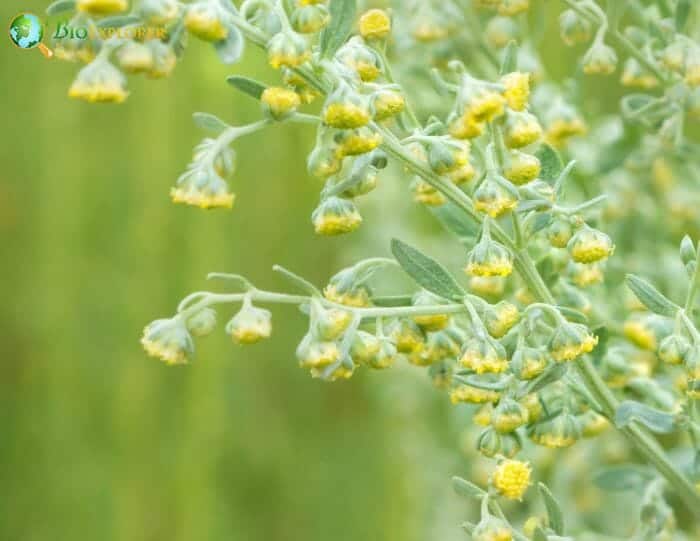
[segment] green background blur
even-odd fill
[[[446,400],[414,373],[357,375],[350,382],[331,385],[314,380],[296,366],[293,349],[305,330],[305,320],[291,308],[275,309],[274,339],[246,350],[232,345],[222,331],[198,343],[197,362],[185,368],[169,368],[145,356],[139,345],[141,328],[152,319],[170,315],[181,297],[204,286],[208,271],[241,272],[263,287],[285,288],[270,266],[278,262],[321,284],[343,264],[338,254],[355,241],[322,239],[313,234],[309,217],[318,197],[319,185],[305,174],[305,155],[313,145],[313,128],[293,126],[267,130],[237,143],[239,163],[232,186],[238,197],[234,211],[206,211],[170,204],[168,190],[189,161],[193,147],[203,136],[190,120],[193,111],[210,111],[235,124],[258,119],[257,105],[224,84],[225,76],[235,72],[266,78],[262,56],[250,47],[241,65],[223,67],[211,49],[194,40],[172,78],[160,82],[130,78],[131,98],[122,106],[96,106],[67,99],[67,91],[79,65],[45,60],[38,51],[20,51],[5,37],[0,50],[0,126],[0,289],[0,351],[3,364],[0,397],[0,540],[326,540],[460,538],[458,509],[447,518],[445,508],[460,505],[446,482],[457,468],[458,451],[448,425]],[[0,6],[3,21],[24,10],[42,14],[48,1],[10,0]],[[224,309],[220,315],[223,324],[233,311]]]

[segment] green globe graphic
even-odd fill
[[[16,16],[11,22],[9,30],[10,37],[15,45],[23,49],[30,49],[36,47],[41,42],[43,35],[43,27],[41,21],[36,15],[29,13],[24,13]]]

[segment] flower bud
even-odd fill
[[[381,73],[381,68],[378,56],[373,50],[364,45],[361,40],[351,39],[336,52],[336,59],[350,69],[356,72],[361,81],[366,82],[374,81]]]
[[[446,198],[442,193],[426,182],[416,178],[412,184],[413,198],[415,202],[430,206],[440,206],[446,203]]]
[[[688,45],[683,39],[676,39],[669,44],[661,53],[661,61],[665,68],[680,74],[684,69],[688,52]]]
[[[423,330],[433,332],[445,329],[449,325],[450,317],[448,314],[432,314],[415,316],[412,318]],[[440,298],[425,290],[422,290],[413,295],[412,302],[412,306],[427,306],[445,304]]]
[[[516,401],[510,398],[503,398],[494,409],[491,419],[491,423],[495,430],[500,433],[509,433],[528,423],[529,417],[529,412],[525,407]]]
[[[500,392],[490,389],[486,389],[463,383],[459,383],[450,390],[450,399],[453,404],[462,403],[483,404],[489,402],[497,402],[500,397]]]
[[[368,41],[385,39],[391,31],[391,21],[389,16],[384,10],[378,9],[370,9],[360,17],[359,26],[359,31],[361,36]]]
[[[173,203],[182,203],[206,209],[217,208],[232,208],[235,196],[229,189],[227,184],[212,167],[201,168],[197,167],[188,170],[179,178],[175,187],[171,189],[170,195]]]
[[[412,364],[418,366],[430,366],[434,364],[456,356],[459,352],[459,344],[447,332],[441,331],[429,333],[425,343],[424,347],[408,355],[408,361]]]
[[[368,288],[360,283],[360,277],[354,267],[349,267],[342,270],[332,277],[323,292],[325,297],[332,302],[352,307],[366,307],[370,305],[370,293]]]
[[[492,475],[492,484],[499,494],[511,500],[522,500],[522,497],[530,484],[531,468],[529,463],[516,460],[505,459],[499,462],[499,463]]]
[[[339,379],[347,379],[351,378],[354,372],[355,366],[350,363],[341,363],[334,367],[329,373],[327,369],[311,368],[310,373],[313,378],[322,378],[327,381],[336,381]]]
[[[626,321],[623,326],[623,332],[626,337],[639,348],[655,352],[659,345],[659,338],[657,331],[661,330],[658,319],[654,316],[649,314],[644,314],[632,317]]]
[[[657,87],[659,83],[656,77],[644,69],[638,61],[635,58],[631,57],[626,60],[621,78],[621,82],[623,86],[645,89],[651,89]]]
[[[405,100],[402,94],[398,91],[386,89],[382,89],[373,94],[371,102],[371,106],[374,120],[379,121],[386,120],[399,114],[405,109]]]
[[[229,31],[222,19],[222,14],[215,3],[204,1],[206,2],[199,2],[189,5],[184,21],[185,26],[190,33],[204,41],[215,42],[221,41],[227,38]]]
[[[478,374],[493,373],[503,373],[508,367],[508,361],[505,349],[499,342],[488,336],[474,337],[467,341],[463,348],[459,361],[463,367],[473,371]]]
[[[342,157],[339,157],[337,147],[326,144],[317,144],[307,158],[307,170],[313,176],[320,178],[327,178],[339,172],[342,167]]]
[[[546,115],[546,123],[545,138],[547,142],[556,147],[562,147],[571,137],[584,134],[587,128],[585,124],[575,109],[569,105],[559,101],[549,108]]]
[[[617,66],[618,59],[615,50],[605,44],[601,41],[595,41],[583,57],[583,70],[585,74],[593,74],[608,75],[614,72]]]
[[[501,1],[498,7],[498,11],[500,15],[512,17],[528,10],[530,6],[530,0],[501,0]]]
[[[585,438],[590,438],[598,436],[610,427],[610,422],[602,415],[592,410],[587,411],[578,417],[582,428],[582,436]]]
[[[187,328],[191,334],[197,337],[202,337],[210,334],[215,328],[217,320],[217,315],[215,310],[211,308],[204,308],[188,319],[186,323]]]
[[[467,263],[465,270],[467,274],[474,276],[509,276],[513,268],[513,258],[511,253],[506,247],[490,238],[490,235],[483,234],[480,240],[468,254]]]
[[[581,426],[578,418],[565,411],[553,418],[543,420],[534,425],[531,425],[528,430],[528,435],[533,442],[539,445],[550,448],[564,448],[572,445],[581,438]]]
[[[133,41],[129,41],[117,51],[117,57],[120,68],[126,72],[134,74],[148,72],[152,70],[154,62],[152,50],[149,46],[143,43]]]
[[[413,320],[406,318],[400,318],[392,322],[388,330],[390,337],[397,347],[398,352],[408,354],[420,352],[425,347],[425,335],[421,328]]]
[[[471,276],[469,279],[469,289],[474,293],[482,297],[490,298],[491,299],[500,297],[503,295],[505,288],[505,281],[503,277],[499,276]]]
[[[496,16],[489,20],[484,31],[484,37],[487,43],[492,47],[499,49],[504,48],[511,40],[517,40],[520,32],[517,24],[510,17]]]
[[[454,184],[459,185],[466,183],[472,180],[476,174],[474,167],[469,163],[467,163],[462,166],[447,174],[449,178]]]
[[[307,334],[302,340],[296,350],[296,356],[302,368],[313,369],[321,369],[329,366],[337,362],[340,358],[340,352],[335,342],[324,341],[320,342],[315,339],[312,334]]]
[[[526,111],[519,112],[515,111],[508,111],[504,128],[504,140],[508,148],[520,148],[534,143],[538,141],[542,135],[542,128],[536,117],[530,113]]]
[[[458,107],[462,115],[467,115],[467,118],[479,123],[488,122],[504,114],[505,97],[500,93],[486,85],[465,76],[459,91],[457,98]]]
[[[566,45],[571,46],[578,44],[587,42],[591,37],[591,24],[570,8],[560,14],[559,20],[560,34],[562,40]]]
[[[142,0],[139,9],[141,16],[149,23],[155,25],[166,25],[172,22],[178,17],[180,10],[179,2],[176,0]]]
[[[512,72],[505,75],[501,78],[501,83],[505,86],[504,95],[508,107],[515,111],[523,111],[527,105],[530,91],[530,76],[528,73],[516,72]]]
[[[386,369],[391,367],[395,363],[398,356],[396,346],[385,340],[381,344],[379,352],[369,360],[369,366],[374,369]]]
[[[491,458],[500,453],[501,449],[501,436],[491,427],[487,427],[478,435],[476,446],[479,453],[486,457]]]
[[[246,298],[241,309],[226,325],[226,333],[232,336],[233,341],[239,344],[253,344],[270,337],[272,329],[271,318],[271,314],[268,310],[255,307]]]
[[[194,353],[194,344],[183,321],[179,317],[155,320],[145,328],[141,342],[148,355],[164,362],[169,365],[187,364]]]
[[[477,525],[472,534],[472,541],[512,541],[513,537],[512,530],[505,521],[489,516],[483,518]]]
[[[486,403],[478,409],[472,418],[473,422],[478,426],[487,427],[491,425],[491,418],[494,408],[493,403]]]
[[[312,220],[316,234],[325,235],[338,235],[352,232],[358,228],[362,222],[362,218],[354,203],[350,200],[332,196],[322,201],[312,214]]]
[[[684,75],[684,80],[689,86],[694,87],[700,86],[700,47],[695,46],[690,49],[686,59]]]
[[[549,227],[547,231],[547,238],[552,246],[558,248],[565,248],[567,245],[573,234],[572,227],[568,221],[561,218],[556,218]]]
[[[554,360],[558,362],[571,361],[584,354],[590,353],[594,349],[598,342],[598,337],[590,333],[585,325],[567,322],[561,324],[555,331],[549,343],[549,349]]]
[[[451,136],[457,139],[471,139],[480,136],[484,130],[484,122],[478,121],[467,111],[461,114],[452,113],[448,120],[448,131]]]
[[[313,34],[319,32],[327,25],[330,20],[330,15],[328,9],[324,4],[320,4],[304,5],[299,7],[294,10],[291,16],[292,27],[298,32],[302,34]]]
[[[352,319],[352,313],[345,310],[333,308],[327,309],[322,306],[318,301],[312,300],[311,305],[311,327],[314,335],[323,341],[331,341],[340,337],[348,327]]]
[[[446,174],[454,171],[468,164],[469,154],[469,145],[463,144],[453,141],[443,141],[438,139],[429,143],[428,156],[428,161],[429,165],[433,171],[440,175]]]
[[[68,93],[69,97],[84,100],[93,103],[122,103],[128,96],[126,89],[126,78],[120,71],[104,58],[98,58],[80,70]]]
[[[681,364],[684,362],[686,354],[690,348],[690,343],[685,337],[679,334],[671,334],[662,340],[659,346],[658,353],[659,358],[664,362],[670,364]]]
[[[260,99],[265,114],[276,120],[281,120],[297,109],[300,104],[300,99],[297,93],[292,90],[280,87],[268,87],[263,92]]]
[[[519,320],[520,315],[516,306],[507,301],[503,300],[492,306],[489,306],[484,312],[483,317],[483,321],[490,335],[496,338],[502,338]]]
[[[153,64],[150,70],[146,75],[150,78],[155,79],[167,77],[171,74],[175,67],[177,62],[177,58],[173,49],[170,45],[163,42],[155,38],[147,43],[152,52]]]
[[[444,362],[439,363],[435,363],[428,368],[428,374],[434,387],[442,391],[449,389],[452,383],[452,367],[450,363]]]
[[[602,232],[592,228],[585,224],[573,235],[567,244],[567,248],[573,260],[579,263],[591,263],[603,260],[610,256],[614,251],[614,246],[609,236]]]
[[[569,262],[567,269],[567,273],[572,283],[582,288],[601,283],[604,278],[602,270],[600,265],[596,263],[590,264],[584,264]]]
[[[546,353],[543,349],[524,346],[517,348],[512,357],[510,364],[510,368],[512,372],[518,379],[525,380],[531,380],[543,373],[548,364],[548,358]]]
[[[507,153],[502,175],[514,184],[519,185],[525,184],[537,178],[541,170],[540,160],[536,156],[516,150],[511,150]]]
[[[370,119],[370,112],[365,98],[356,93],[346,86],[341,86],[326,99],[322,113],[323,120],[326,125],[341,129],[349,129],[358,128],[366,125]]]
[[[126,11],[128,8],[128,0],[77,0],[76,5],[77,10],[93,15],[109,15]]]
[[[510,211],[516,207],[518,203],[518,193],[511,185],[509,190],[509,184],[503,179],[490,174],[486,178],[475,191],[473,195],[475,210],[486,214],[492,218],[496,218]]]
[[[301,65],[310,59],[311,53],[307,43],[303,37],[293,32],[283,31],[273,36],[267,44],[267,48],[268,60],[271,66],[276,69],[283,67],[295,68]]]
[[[338,133],[335,139],[337,146],[337,153],[339,157],[348,156],[355,156],[368,153],[377,148],[382,143],[382,136],[369,127],[365,126],[360,128],[343,130]]]
[[[365,331],[359,330],[355,334],[350,350],[350,354],[353,361],[358,364],[367,364],[379,353],[381,346],[380,341],[373,335]]]

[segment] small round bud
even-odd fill
[[[371,106],[374,120],[379,121],[386,120],[399,114],[405,109],[405,100],[403,96],[400,92],[393,90],[380,90],[373,95],[371,102]]]
[[[470,163],[467,163],[462,166],[448,173],[448,176],[454,184],[459,185],[466,183],[472,180],[476,176],[476,171]]]
[[[374,369],[387,369],[394,365],[398,356],[396,346],[385,340],[381,344],[379,352],[369,360],[369,366]]]
[[[588,287],[603,282],[604,277],[601,265],[596,263],[590,264],[582,264],[573,262],[569,262],[567,269],[567,274],[572,282],[574,284],[582,288]]]
[[[489,336],[475,337],[467,341],[461,353],[459,361],[463,367],[473,371],[478,374],[495,373],[503,373],[508,367],[508,360],[505,350],[501,344]]]
[[[529,412],[523,405],[510,398],[503,398],[494,409],[491,419],[491,423],[495,430],[500,433],[510,433],[527,423],[529,419]]]
[[[447,199],[442,193],[426,182],[416,178],[411,186],[413,194],[414,201],[428,206],[440,206],[446,203]]]
[[[355,307],[366,307],[371,305],[370,298],[370,291],[362,282],[362,276],[358,274],[355,267],[349,267],[342,270],[332,277],[324,291],[324,295],[329,301],[348,306]]]
[[[548,364],[548,359],[546,353],[543,349],[524,346],[517,348],[512,357],[510,364],[510,368],[514,375],[522,380],[531,380],[543,373]]]
[[[123,12],[128,9],[128,0],[77,0],[76,5],[77,10],[93,15],[109,15]]]
[[[362,222],[362,218],[354,203],[348,199],[333,196],[322,201],[312,214],[312,220],[316,234],[325,235],[338,235],[352,232],[358,228]]]
[[[623,86],[645,89],[651,89],[657,87],[659,83],[656,77],[652,74],[646,71],[636,59],[630,56],[625,62],[623,72],[621,76],[621,82]]]
[[[117,51],[117,58],[120,68],[126,72],[134,74],[148,72],[152,70],[154,63],[153,53],[149,46],[141,42],[129,41]]]
[[[300,99],[297,93],[292,90],[280,87],[268,87],[263,92],[260,99],[265,113],[276,120],[281,120],[297,109],[300,104]]]
[[[459,345],[447,331],[435,331],[429,333],[426,341],[424,347],[417,351],[408,355],[408,361],[417,366],[430,366],[434,364],[456,356],[459,352]]]
[[[549,347],[552,357],[558,362],[571,361],[584,354],[589,353],[594,349],[598,342],[598,337],[591,334],[586,326],[581,324],[567,322],[560,325],[555,331],[550,341]]]
[[[126,87],[126,79],[122,72],[104,58],[97,58],[80,70],[68,93],[69,97],[84,100],[93,103],[122,103],[129,96]]]
[[[514,184],[519,185],[526,184],[537,178],[541,170],[541,165],[540,161],[536,156],[516,150],[511,150],[507,153],[503,171],[503,175]]]
[[[520,399],[521,404],[527,408],[529,416],[529,422],[535,422],[539,420],[544,410],[541,403],[539,395],[536,393],[529,393]]]
[[[676,39],[669,44],[661,53],[661,61],[665,68],[680,74],[684,69],[688,52],[688,45],[684,40]]]
[[[350,69],[356,72],[361,81],[366,82],[374,81],[381,73],[381,66],[379,58],[376,53],[357,38],[353,38],[340,48],[336,55],[336,59]]]
[[[565,248],[567,245],[573,234],[572,226],[568,221],[560,218],[556,218],[549,227],[547,231],[547,238],[552,246],[558,248]]]
[[[439,314],[434,314],[414,316],[413,319],[423,330],[433,332],[445,329],[449,325],[450,317],[448,314]],[[413,295],[412,302],[412,306],[426,306],[439,305],[445,302],[441,299],[428,291],[422,290]]]
[[[358,364],[367,364],[379,353],[381,346],[380,341],[373,335],[365,331],[360,330],[356,332],[350,350],[350,354],[354,362]]]
[[[217,320],[217,315],[215,310],[211,308],[204,308],[188,319],[186,325],[191,334],[197,337],[202,337],[210,334],[215,328]]]
[[[480,121],[477,121],[468,111],[460,115],[452,115],[448,121],[448,130],[451,136],[457,139],[471,139],[480,136],[484,130],[484,123]]]
[[[505,86],[504,95],[507,104],[512,110],[519,111],[523,111],[527,105],[530,91],[530,76],[528,73],[516,72],[505,74],[501,79],[501,83]]]
[[[249,301],[244,303],[242,309],[226,324],[226,333],[232,336],[233,341],[239,344],[253,344],[270,337],[272,329],[271,318],[271,313],[267,310],[252,306]]]
[[[472,419],[477,426],[487,427],[491,425],[491,418],[494,408],[493,403],[487,403],[480,407],[473,416]]]
[[[335,138],[337,149],[336,151],[339,157],[348,156],[358,156],[372,151],[378,147],[382,141],[382,137],[380,134],[369,127],[365,126],[360,128],[344,130],[340,131]]]
[[[587,42],[591,37],[591,26],[589,22],[570,9],[566,9],[559,17],[560,35],[562,40],[566,45],[571,46],[578,44]]]
[[[670,364],[681,364],[684,362],[686,354],[690,348],[690,343],[684,336],[677,334],[671,334],[662,340],[659,346],[658,353],[660,359],[664,362]]]
[[[309,5],[301,6],[294,10],[291,16],[292,27],[298,32],[302,34],[313,34],[318,32],[325,28],[330,20],[330,14],[327,7],[322,4]]]
[[[486,214],[492,218],[496,218],[510,211],[516,207],[519,201],[517,191],[507,188],[508,184],[503,180],[490,175],[480,185],[473,194],[475,210]]]
[[[494,517],[486,516],[477,525],[472,534],[472,541],[512,541],[513,537],[512,529],[502,520]]]
[[[267,45],[268,60],[271,66],[276,69],[283,67],[295,68],[303,64],[311,58],[311,52],[307,43],[303,37],[295,33],[286,31],[282,31],[273,36],[270,40]]]
[[[440,175],[447,174],[456,170],[468,164],[469,156],[469,148],[468,143],[464,143],[453,141],[445,141],[437,139],[429,144],[428,153],[428,163],[432,170]]]
[[[340,129],[351,129],[365,126],[370,121],[371,115],[365,98],[355,93],[348,88],[340,88],[329,96],[324,105],[322,116],[324,123],[329,126]]]
[[[320,178],[327,178],[339,172],[342,167],[342,157],[339,156],[337,147],[333,145],[323,144],[317,144],[307,158],[307,171],[313,176]]]
[[[200,2],[189,5],[184,21],[186,29],[193,35],[205,41],[214,42],[222,41],[227,38],[229,31],[222,19],[222,14],[214,4],[209,2]]]
[[[502,338],[519,320],[520,315],[516,306],[508,301],[503,300],[485,310],[483,316],[483,321],[490,335],[496,338]]]
[[[180,12],[180,6],[178,0],[142,0],[139,10],[143,18],[153,25],[166,25],[174,21],[178,16]]]
[[[171,46],[157,39],[148,41],[148,45],[152,52],[153,62],[152,68],[146,74],[149,78],[156,79],[167,77],[171,74],[175,67],[177,62],[176,54]]]
[[[582,436],[585,438],[590,438],[598,436],[610,427],[610,422],[602,415],[590,409],[578,417],[582,428]]]
[[[511,274],[513,267],[513,257],[509,250],[501,244],[491,239],[490,235],[482,234],[482,238],[468,254],[467,263],[465,270],[467,274],[474,276],[507,276]]]
[[[498,92],[480,83],[476,83],[471,79],[465,79],[460,89],[458,96],[458,102],[463,114],[477,123],[488,122],[503,115],[506,100],[504,96]]]
[[[318,301],[312,299],[311,306],[311,328],[314,335],[323,341],[331,341],[340,337],[348,327],[352,319],[352,314],[348,311],[334,308],[328,309],[324,308]]]
[[[700,86],[700,47],[694,46],[688,52],[684,69],[684,81],[691,87],[696,87]]]
[[[564,448],[572,445],[581,438],[581,427],[580,422],[577,418],[566,411],[564,411],[556,417],[544,420],[530,426],[528,430],[528,435],[533,442],[539,445],[550,448]]]
[[[154,357],[170,365],[187,364],[194,354],[194,343],[183,321],[178,317],[173,318],[155,320],[144,329],[141,343],[149,356]]]
[[[527,462],[507,459],[500,462],[497,467],[492,476],[492,482],[495,489],[503,496],[512,500],[521,500],[525,492],[530,484],[531,468]]]
[[[567,248],[573,260],[579,263],[591,263],[603,260],[613,254],[615,246],[609,236],[602,232],[592,228],[585,224],[573,236],[567,244]]]
[[[384,10],[378,9],[371,9],[363,14],[360,18],[359,25],[359,31],[361,36],[367,40],[382,40],[386,38],[391,31],[391,20],[389,16]]]
[[[489,402],[497,402],[500,397],[500,392],[490,389],[486,389],[463,383],[460,383],[451,389],[450,394],[450,399],[453,404],[463,403],[482,404]]]
[[[491,458],[500,453],[501,449],[501,435],[498,434],[493,427],[488,426],[478,435],[476,446],[479,453],[486,457]],[[490,403],[486,405],[493,407]]]
[[[508,111],[504,128],[504,138],[507,147],[514,149],[523,147],[534,143],[538,141],[542,135],[542,128],[539,122],[535,116],[528,112]]]
[[[519,27],[511,17],[495,16],[489,20],[484,31],[484,36],[487,43],[494,48],[500,49],[506,46],[510,41],[518,39],[519,33]]]
[[[317,370],[325,368],[337,362],[340,358],[340,352],[336,343],[327,341],[317,341],[312,334],[307,334],[302,340],[296,350],[296,356],[302,368]]]
[[[192,168],[185,172],[178,180],[176,186],[171,189],[170,194],[173,203],[181,203],[205,209],[220,208],[232,208],[236,196],[229,191],[228,185],[214,168]]]
[[[396,345],[398,352],[408,354],[420,352],[425,347],[425,335],[421,328],[413,320],[406,318],[401,318],[396,320],[390,325],[388,330],[390,338]]]
[[[469,279],[469,289],[474,293],[480,296],[491,299],[500,297],[503,295],[505,288],[505,279],[500,276],[471,276]]]
[[[608,75],[614,72],[617,66],[618,59],[615,50],[605,44],[601,41],[595,41],[583,58],[583,70],[585,74],[591,74]]]

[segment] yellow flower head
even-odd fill
[[[120,66],[126,73],[140,73],[149,72],[153,69],[154,63],[154,59],[152,50],[147,44],[131,41],[122,46],[117,52],[117,58]]]
[[[626,60],[621,78],[621,82],[623,86],[645,89],[651,89],[657,87],[659,82],[655,76],[644,69],[635,58],[631,57]]]
[[[468,96],[462,105],[465,114],[477,122],[489,122],[500,116],[504,113],[505,98],[496,91],[483,88],[478,88],[468,93]]]
[[[325,235],[338,235],[348,233],[357,229],[362,222],[362,218],[353,202],[349,199],[345,199],[333,196],[326,199],[315,209],[312,216],[312,220],[316,234]]]
[[[307,43],[303,37],[295,33],[282,31],[271,38],[267,45],[268,61],[273,68],[278,69],[282,67],[295,68],[303,64],[311,58],[311,52]]]
[[[500,393],[497,391],[489,389],[485,389],[465,384],[459,384],[450,391],[450,399],[453,404],[463,403],[482,404],[490,402],[497,402],[500,397]]]
[[[450,319],[449,314],[441,314],[437,314],[419,315],[412,318],[424,331],[433,332],[443,330],[448,326]],[[414,295],[412,301],[412,306],[426,306],[443,304],[442,300],[431,293],[422,289]]]
[[[537,178],[541,170],[541,165],[540,161],[536,156],[515,150],[510,150],[506,156],[506,162],[503,169],[503,175],[514,184],[519,185],[523,185]]]
[[[352,360],[358,364],[368,364],[380,352],[381,346],[381,342],[373,335],[365,331],[359,330],[356,334],[351,346],[350,353]]]
[[[527,423],[529,419],[529,413],[526,407],[511,398],[504,398],[498,403],[493,412],[491,418],[491,424],[498,433],[510,433]]]
[[[398,356],[396,346],[386,341],[382,341],[379,352],[368,361],[369,366],[374,369],[387,369],[394,365]]]
[[[360,35],[367,40],[381,40],[386,38],[391,31],[391,20],[386,11],[379,9],[371,9],[360,16],[359,27]]]
[[[370,119],[370,114],[368,108],[362,103],[353,102],[333,101],[329,100],[324,109],[322,116],[325,124],[340,129],[347,129],[358,128],[366,125]]]
[[[453,183],[457,185],[460,185],[470,181],[474,178],[476,174],[476,169],[469,163],[467,163],[462,166],[449,173],[448,176]]]
[[[516,460],[507,459],[500,462],[493,473],[492,478],[493,487],[503,496],[512,500],[521,500],[525,492],[530,484],[531,470],[529,463]]]
[[[297,349],[296,354],[299,364],[302,368],[315,369],[321,369],[329,366],[337,362],[340,357],[340,352],[336,343],[328,341],[317,341],[310,333],[304,337]]]
[[[528,434],[531,440],[537,444],[545,447],[554,448],[563,448],[571,446],[579,440],[581,436],[581,428],[580,421],[574,416],[567,412],[564,412],[552,419],[547,419],[530,426],[528,430]]]
[[[199,337],[208,335],[215,329],[217,318],[215,309],[209,308],[204,308],[189,318],[186,323],[187,330],[194,336]]]
[[[381,90],[374,94],[372,101],[373,118],[378,121],[386,120],[402,112],[405,107],[405,100],[402,94],[397,91],[391,90]]]
[[[69,90],[69,97],[84,100],[93,103],[122,103],[129,96],[125,88],[126,80],[124,76],[119,70],[106,60],[98,58],[80,70],[76,79]]]
[[[261,95],[261,102],[268,113],[275,119],[281,119],[297,109],[300,104],[300,98],[298,94],[292,90],[280,87],[267,87]]]
[[[472,533],[472,541],[512,541],[513,535],[511,528],[502,520],[489,516],[484,516]]]
[[[553,336],[550,342],[549,347],[552,357],[558,362],[571,361],[584,354],[589,353],[594,349],[598,342],[598,337],[591,334],[585,325],[567,322],[558,327]]]
[[[567,248],[573,260],[578,263],[591,263],[603,260],[613,254],[614,250],[614,246],[609,236],[602,232],[592,228],[584,224],[572,237],[567,244]]]
[[[488,298],[500,297],[503,293],[505,289],[505,281],[503,277],[499,276],[471,276],[469,280],[469,289],[477,295]]]
[[[507,16],[514,16],[524,12],[528,10],[530,5],[530,0],[502,0],[498,6],[498,11],[500,15]]]
[[[196,167],[188,169],[178,180],[176,186],[172,188],[170,194],[173,202],[186,204],[204,209],[221,208],[232,208],[235,197],[229,190],[227,183],[220,176],[215,167],[207,167],[202,168]]]
[[[166,25],[174,21],[178,16],[180,12],[180,3],[176,0],[146,0],[141,2],[139,9],[140,13],[150,24],[157,25]]]
[[[592,410],[588,410],[579,417],[582,429],[582,436],[586,438],[590,438],[598,436],[610,427],[610,422],[603,416]]]
[[[329,373],[327,369],[311,368],[310,373],[313,378],[323,378],[328,381],[336,381],[339,379],[349,379],[354,374],[354,366],[350,366],[343,363],[335,367]]]
[[[439,206],[446,203],[446,198],[442,193],[426,182],[420,179],[416,179],[412,185],[413,197],[414,201],[429,206]]]
[[[448,123],[448,131],[451,136],[457,139],[471,139],[479,136],[484,132],[485,123],[474,118],[469,111],[467,111],[460,115],[453,115]]]
[[[502,77],[501,82],[505,87],[503,95],[509,108],[516,111],[523,111],[527,105],[530,91],[530,77],[529,73],[513,72]]]
[[[492,218],[496,218],[510,211],[516,207],[519,201],[517,193],[506,187],[505,181],[501,182],[489,175],[474,192],[474,208],[478,211],[488,215]]]
[[[505,144],[510,148],[520,148],[534,143],[539,140],[542,135],[542,128],[536,117],[527,111],[508,111],[506,118],[504,133]]]
[[[421,328],[412,320],[407,318],[401,318],[394,321],[389,327],[388,334],[397,347],[398,352],[408,354],[421,352],[425,345],[425,335]]]
[[[513,256],[507,248],[499,243],[491,239],[489,235],[484,234],[481,239],[469,253],[465,270],[469,275],[485,277],[498,276],[508,276],[512,273],[513,265]]]
[[[659,346],[658,353],[659,357],[663,362],[676,365],[684,362],[686,355],[690,348],[690,343],[685,337],[679,334],[671,334],[662,340]]]
[[[382,136],[365,125],[364,127],[340,131],[336,139],[337,143],[336,153],[338,157],[351,156],[355,156],[370,152],[379,146],[382,141]]]
[[[526,380],[530,380],[540,375],[547,367],[548,361],[546,354],[542,349],[529,347],[520,347],[516,349],[511,360],[510,367],[512,371],[519,379]]]
[[[648,321],[643,318],[633,318],[628,320],[624,323],[623,330],[625,337],[639,347],[651,351],[655,351],[658,346],[657,336],[652,327],[648,325]]]
[[[324,290],[324,296],[330,301],[347,306],[354,307],[367,307],[371,305],[369,290],[364,285],[357,283],[357,275],[354,267],[349,267],[342,270],[332,277],[329,283]]]
[[[489,333],[495,338],[502,338],[519,320],[520,315],[516,305],[504,300],[484,311],[484,323]]]
[[[480,407],[473,416],[472,419],[475,424],[484,427],[488,427],[491,423],[491,417],[494,409],[493,404],[489,402]]]
[[[229,31],[222,21],[221,13],[212,4],[203,2],[190,5],[184,20],[186,29],[193,35],[205,41],[214,42],[223,40],[227,38]]]
[[[576,285],[583,288],[586,287],[603,282],[604,277],[602,269],[600,265],[595,263],[591,264],[585,264],[570,262],[567,269],[571,281]]]
[[[448,332],[442,332],[438,331],[429,333],[424,346],[415,352],[408,355],[408,361],[417,366],[430,366],[436,363],[455,356],[459,353],[459,345]]]
[[[118,13],[128,10],[128,0],[77,0],[76,7],[79,11],[85,12],[91,15],[106,15]]]
[[[601,42],[594,42],[583,58],[583,70],[585,74],[593,74],[608,75],[614,72],[617,66],[618,59],[615,50]]]
[[[489,337],[479,338],[476,337],[469,340],[465,345],[462,351],[459,361],[462,366],[478,374],[493,373],[503,373],[508,367],[508,361],[505,350],[501,344],[495,340]]]
[[[560,34],[561,38],[564,43],[569,46],[587,42],[591,36],[591,24],[572,9],[567,9],[559,16]]]
[[[330,20],[330,14],[328,8],[322,3],[311,5],[301,6],[294,10],[291,17],[291,22],[294,29],[298,32],[304,34],[314,34],[326,27]]]
[[[194,345],[191,337],[183,321],[177,317],[169,319],[160,319],[152,322],[145,328],[141,342],[148,355],[156,358],[170,365],[187,364],[194,353]]]
[[[361,81],[366,82],[374,81],[381,73],[381,66],[379,58],[375,52],[364,44],[360,38],[353,38],[346,43],[336,54],[336,59],[350,69],[356,72]]]
[[[253,344],[270,337],[272,329],[271,314],[268,310],[263,309],[252,306],[249,300],[245,300],[241,309],[228,323],[226,327],[226,332],[232,337],[233,341],[239,344]]]
[[[571,105],[558,101],[546,112],[545,131],[545,140],[550,144],[556,147],[563,147],[571,137],[585,134],[587,130],[586,125],[578,113]]]
[[[700,47],[696,46],[690,50],[686,60],[684,76],[684,80],[689,86],[694,87],[700,86]]]
[[[177,58],[175,53],[171,46],[157,39],[148,41],[148,45],[152,52],[153,58],[153,64],[151,68],[146,74],[149,78],[156,79],[167,77],[171,74],[175,67],[177,62]]]
[[[352,315],[350,311],[334,308],[326,309],[318,302],[314,300],[311,304],[311,324],[315,335],[320,339],[325,341],[337,339],[346,330],[352,319]]]
[[[571,225],[568,221],[561,219],[555,219],[549,227],[547,231],[547,237],[551,245],[557,248],[565,248],[573,234]]]

